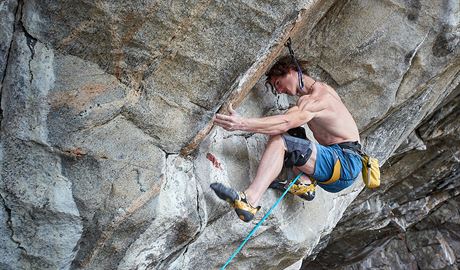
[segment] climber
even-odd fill
[[[281,189],[290,183],[275,181],[283,166],[290,168],[296,173],[303,172],[300,182],[292,187],[290,192],[303,198],[309,200],[313,199],[315,187],[318,185],[328,192],[338,192],[351,185],[358,176],[362,168],[361,159],[359,153],[361,147],[358,129],[353,118],[333,88],[323,82],[317,81],[307,75],[307,62],[298,60],[292,54],[279,59],[266,74],[266,83],[278,94],[285,94],[299,97],[296,104],[283,114],[259,118],[245,118],[237,114],[230,103],[229,108],[229,115],[217,114],[214,118],[214,123],[228,131],[241,131],[266,134],[270,136],[261,160],[255,177],[247,189],[242,193],[220,183],[212,183],[211,187],[218,197],[230,203],[235,209],[240,219],[248,223],[261,207],[255,207],[268,187]],[[298,127],[307,124],[317,142],[307,139],[304,129]]]

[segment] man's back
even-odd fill
[[[309,95],[309,99],[312,99],[317,102],[325,104],[325,109],[315,113],[315,117],[307,123],[317,141],[323,145],[329,145],[349,141],[359,141],[359,132],[352,116],[335,91],[329,86],[323,83],[318,83],[312,90],[311,94]]]

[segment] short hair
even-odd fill
[[[275,64],[269,69],[265,75],[267,76],[266,81],[267,82],[274,76],[283,76],[287,74],[288,74],[289,70],[293,69],[291,70],[297,71],[298,69],[296,64],[291,55],[287,55],[280,58],[279,58]],[[309,75],[307,68],[309,66],[309,62],[304,60],[301,60],[296,58],[296,60],[300,67],[303,74],[305,74]]]

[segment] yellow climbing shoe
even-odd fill
[[[231,188],[227,187],[220,183],[212,183],[210,186],[214,191],[219,198],[228,202],[235,210],[239,218],[244,221],[247,222],[251,221],[254,217],[256,213],[260,210],[261,206],[254,207],[248,202],[246,196],[244,192],[238,192]]]
[[[308,184],[301,182],[297,181],[291,188],[289,191],[289,193],[296,195],[308,201],[309,201],[313,200],[315,196],[316,186],[316,181],[312,180],[312,184]],[[290,181],[284,180],[286,181],[282,181],[276,180],[270,184],[269,188],[276,189],[283,191],[284,191],[289,187]]]

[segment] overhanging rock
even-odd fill
[[[38,268],[89,269],[178,269],[215,268],[223,263],[253,226],[240,222],[229,207],[215,196],[209,188],[210,182],[219,181],[243,190],[253,177],[266,142],[267,136],[242,133],[229,133],[212,126],[211,118],[217,111],[225,113],[230,102],[245,116],[259,116],[282,112],[294,100],[275,97],[263,88],[264,73],[284,49],[283,44],[288,37],[292,38],[296,54],[311,61],[310,75],[335,87],[357,121],[365,147],[384,162],[396,153],[410,156],[411,150],[399,148],[414,131],[425,142],[427,137],[436,137],[439,131],[418,128],[426,118],[452,98],[459,84],[458,1],[363,1],[216,1],[170,2],[147,0],[118,3],[110,1],[19,1],[0,3],[1,31],[7,39],[0,41],[0,50],[9,53],[0,55],[0,71],[2,75],[1,106],[0,216],[8,219],[0,224],[0,267],[17,269]],[[354,186],[338,194],[319,191],[315,200],[309,203],[288,195],[230,266],[234,269],[280,269],[306,257],[311,261],[335,234],[331,232],[363,188],[359,179]],[[424,241],[426,235],[435,235],[440,243],[449,238],[436,232],[414,233],[409,236],[415,241],[406,249],[417,250],[417,254],[403,253],[405,261],[422,257],[418,243]],[[268,190],[261,203],[265,211],[271,206],[280,193]],[[439,113],[437,122],[451,118],[451,113]],[[430,201],[418,198],[411,206],[427,205]],[[346,218],[364,213],[347,211]],[[387,246],[387,250],[401,245],[396,241]],[[404,225],[402,216],[395,224]],[[369,201],[378,207],[381,201]]]

